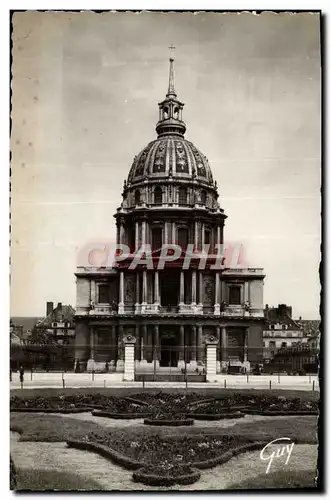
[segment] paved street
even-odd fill
[[[319,391],[318,375],[295,376],[281,375],[264,375],[256,376],[250,375],[247,377],[243,375],[216,375],[216,382],[201,383],[193,382],[187,384],[190,388],[215,387],[225,388],[252,389],[270,389],[270,381],[271,383],[271,389],[285,389],[311,391]],[[95,374],[93,378],[92,374],[84,373],[80,374],[55,372],[49,373],[33,373],[32,378],[28,371],[24,377],[23,389],[42,388],[58,388],[67,387],[76,388],[105,387],[143,387],[142,382],[123,382],[123,374]],[[185,388],[186,384],[182,382],[146,382],[144,387],[162,388],[170,387]],[[13,373],[10,385],[11,389],[19,389],[21,386],[18,373]]]

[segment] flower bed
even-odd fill
[[[187,485],[192,484],[200,479],[201,473],[196,469],[187,465],[180,466],[176,465],[171,465],[169,466],[154,466],[144,467],[133,473],[133,480],[151,486],[171,486],[176,484],[181,485]]]
[[[141,466],[149,464],[159,464],[165,462],[183,464],[193,464],[202,462],[207,460],[216,459],[232,449],[245,445],[252,445],[252,441],[244,437],[227,435],[217,436],[210,435],[200,436],[189,435],[181,436],[163,437],[157,434],[153,435],[145,435],[133,437],[124,432],[120,434],[108,431],[101,435],[94,433],[88,434],[85,439],[85,443],[91,443],[95,445],[101,445],[107,449],[111,449],[128,460],[132,460],[141,464]]]
[[[142,412],[146,415],[152,413],[145,410],[147,405],[129,401],[124,398],[119,398],[111,396],[105,396],[101,394],[85,394],[81,395],[64,395],[49,397],[38,397],[26,399],[22,399],[15,396],[10,399],[10,407],[11,411],[43,412],[76,413],[86,411],[91,411],[94,409],[99,409],[115,413],[138,413]]]
[[[169,419],[158,418],[156,419],[147,418],[143,420],[145,425],[162,426],[190,426],[194,424],[194,420],[191,418]]]
[[[98,409],[113,415],[117,414],[119,418],[143,418],[152,416],[154,420],[183,420],[189,413],[189,418],[195,418],[195,415],[223,415],[219,418],[235,418],[234,412],[270,415],[318,415],[318,401],[304,401],[299,398],[288,398],[281,396],[268,395],[264,393],[256,395],[241,393],[231,393],[220,398],[206,398],[196,393],[145,393],[137,394],[135,398],[107,396],[100,394],[84,394],[62,395],[46,397],[38,397],[23,399],[15,396],[11,398],[10,405],[11,411],[49,412],[72,413],[94,409]],[[129,413],[133,417],[126,417]],[[209,420],[213,417],[205,417]]]
[[[81,441],[68,441],[67,446],[98,453],[104,457],[127,469],[136,471],[133,475],[134,480],[152,486],[169,486],[175,484],[192,484],[200,478],[200,472],[196,469],[207,469],[226,462],[235,455],[256,449],[262,449],[266,442],[243,442],[243,438],[233,438],[229,436],[196,438],[189,437],[176,439],[172,438],[162,439],[157,436],[144,438],[142,442],[132,441],[128,443],[121,443],[121,450],[114,449],[118,444],[115,439],[105,445],[93,440],[93,435]],[[125,445],[125,453],[122,450]],[[178,454],[179,450],[183,454]]]

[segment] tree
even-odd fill
[[[56,346],[57,344],[52,334],[48,333],[46,327],[44,327],[34,326],[31,332],[31,334],[27,340],[27,343],[31,345],[50,346]]]

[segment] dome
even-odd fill
[[[208,185],[213,184],[213,179],[210,167],[207,159],[194,145],[178,133],[173,135],[161,135],[155,140],[149,143],[135,158],[129,173],[128,180],[128,185],[133,184],[148,180],[152,181],[171,177],[173,179],[191,180],[195,179]]]

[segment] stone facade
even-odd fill
[[[136,341],[129,352],[131,367],[133,354],[136,373],[167,369],[194,372],[206,368],[206,338],[214,337],[215,371],[226,369],[229,365],[247,369],[251,363],[262,361],[263,299],[263,269],[215,265],[218,245],[223,245],[224,224],[226,217],[218,202],[218,190],[206,157],[191,143],[184,138],[186,126],[182,120],[183,103],[178,100],[173,83],[173,63],[171,59],[169,89],[165,99],[159,105],[159,120],[156,127],[158,136],[135,157],[122,193],[123,200],[115,215],[117,230],[117,242],[130,250],[125,260],[118,260],[114,266],[102,267],[92,263],[77,268],[76,357],[87,370],[104,369],[106,362],[109,370],[123,371],[126,377],[132,377],[124,361],[127,337],[134,337]],[[163,245],[176,245],[182,252],[174,261],[169,260],[162,268],[162,249]],[[143,262],[140,251],[142,246],[151,250],[150,260]],[[203,251],[207,248],[205,265],[201,266]],[[187,254],[192,256],[187,265]]]

